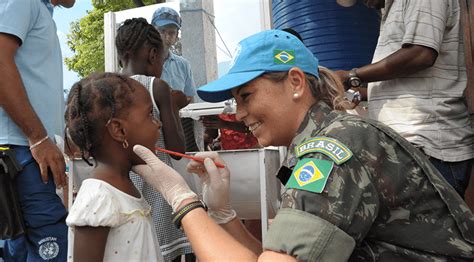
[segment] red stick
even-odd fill
[[[159,147],[155,147],[155,150],[172,155],[173,155],[190,159],[197,161],[201,163],[204,163],[204,159],[197,157],[188,155],[173,151],[165,149]],[[222,163],[215,162],[215,165],[220,168],[225,168],[225,165],[221,164]]]

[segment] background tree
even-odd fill
[[[70,33],[67,35],[69,48],[74,52],[74,56],[64,59],[69,70],[75,71],[80,77],[84,77],[94,72],[103,72],[105,67],[104,62],[104,14],[110,11],[114,12],[146,5],[164,2],[164,0],[92,0],[93,10],[87,11],[87,15],[80,19],[70,24]]]
[[[133,0],[134,4],[138,7],[144,6],[147,5],[143,3],[145,2],[141,0]],[[165,0],[155,0],[154,2],[156,3],[154,4],[161,3],[165,2]]]

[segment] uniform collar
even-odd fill
[[[51,4],[51,0],[42,0],[43,4],[44,3],[51,15],[52,16],[53,16],[54,8],[55,7]]]
[[[174,57],[176,56],[173,52],[169,51],[169,54],[167,58],[166,57],[166,61],[170,60],[168,61],[173,61],[177,58]]]
[[[283,165],[291,169],[296,164],[298,160],[295,151],[295,147],[299,145],[304,142],[310,138],[315,136],[319,133],[326,127],[340,114],[334,111],[324,102],[321,101],[312,105],[308,111],[298,130],[289,147],[288,146],[287,155]]]
[[[299,145],[305,141],[315,136],[319,133],[326,127],[336,118],[339,113],[334,111],[324,102],[320,101],[320,102],[313,104],[308,111],[289,147],[288,146],[287,155],[280,168],[277,174],[277,178],[285,185],[290,177],[293,168],[298,161],[295,151],[295,147]]]

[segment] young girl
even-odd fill
[[[176,101],[172,99],[172,92],[167,83],[158,78],[161,76],[164,55],[163,42],[157,30],[143,18],[127,19],[117,32],[116,43],[118,55],[123,68],[122,72],[138,81],[147,88],[153,100],[155,117],[162,120],[163,135],[158,141],[157,146],[180,152],[185,152],[184,136],[178,116],[178,107]],[[161,194],[157,192],[137,175],[131,174],[132,180],[148,202],[152,207],[152,216],[160,246],[161,251],[165,261],[170,261],[182,254],[192,252],[190,245],[184,233],[176,228],[172,222],[172,210]],[[167,165],[171,166],[170,156],[158,151],[157,156]]]
[[[152,101],[148,92],[140,83],[120,74],[102,73],[87,77],[74,85],[68,97],[65,118],[69,136],[81,151],[84,160],[92,157],[96,162],[96,167],[88,180],[84,180],[66,221],[71,228],[74,240],[73,249],[68,258],[77,261],[163,261],[154,232],[150,214],[151,208],[135,187],[129,176],[132,166],[142,162],[131,150],[135,144],[145,145],[148,149],[153,149],[159,137],[160,121],[154,118]]]
[[[131,77],[139,82],[146,87],[151,96],[155,111],[155,116],[161,120],[163,130],[163,136],[160,140],[160,147],[165,147],[171,150],[181,152],[185,152],[184,136],[178,114],[179,108],[173,98],[173,94],[171,89],[166,82],[159,79],[162,72],[164,56],[163,42],[157,30],[143,18],[134,18],[132,19],[127,19],[117,31],[116,42],[117,51],[122,68],[122,73]]]

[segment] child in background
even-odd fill
[[[178,116],[179,106],[171,99],[172,93],[168,84],[159,78],[162,72],[164,54],[168,51],[163,49],[163,42],[157,30],[143,18],[127,19],[122,26],[118,29],[116,37],[116,45],[120,63],[123,68],[122,72],[138,81],[147,88],[152,98],[155,117],[162,120],[163,135],[158,141],[156,146],[184,153],[185,149],[185,139]],[[165,261],[170,261],[180,254],[183,248],[190,252],[191,248],[187,238],[184,233],[176,228],[172,221],[172,209],[160,193],[144,182],[142,178],[135,174],[131,174],[132,181],[151,206],[152,217],[161,251]],[[158,158],[168,165],[172,166],[169,154],[158,152]]]
[[[150,206],[136,189],[129,176],[132,166],[142,162],[134,153],[132,149],[135,144],[145,145],[148,149],[153,149],[159,137],[160,122],[153,117],[153,105],[148,91],[138,82],[120,74],[104,73],[90,76],[80,81],[73,86],[67,100],[67,106],[65,116],[67,129],[71,139],[80,150],[83,158],[87,163],[90,156],[95,159],[96,166],[89,179],[84,180],[74,203],[65,222],[71,227],[74,241],[68,257],[77,261],[163,261],[158,246],[158,242],[154,233],[150,215]]]
[[[157,30],[143,18],[127,19],[118,29],[115,41],[118,55],[122,68],[122,73],[138,81],[147,88],[151,96],[154,107],[155,117],[159,119],[162,123],[162,137],[160,138],[157,146],[161,147],[165,147],[170,150],[185,153],[185,144],[184,135],[179,117],[179,107],[174,99],[172,90],[167,83],[159,78],[162,72],[163,64],[165,53],[162,40]]]
[[[153,14],[151,23],[159,32],[163,41],[165,49],[165,54],[162,74],[161,79],[168,83],[173,90],[173,94],[177,99],[177,104],[182,108],[190,103],[197,102],[196,88],[190,64],[183,56],[175,54],[173,50],[179,39],[179,35],[182,25],[182,20],[179,13],[171,7],[159,7]],[[186,145],[186,151],[190,152],[199,151],[200,141],[202,134],[198,133],[200,129],[192,119],[188,118],[181,119],[185,135]],[[173,252],[174,256],[179,253],[183,253],[182,249],[178,252]],[[190,253],[189,248],[184,253]]]

